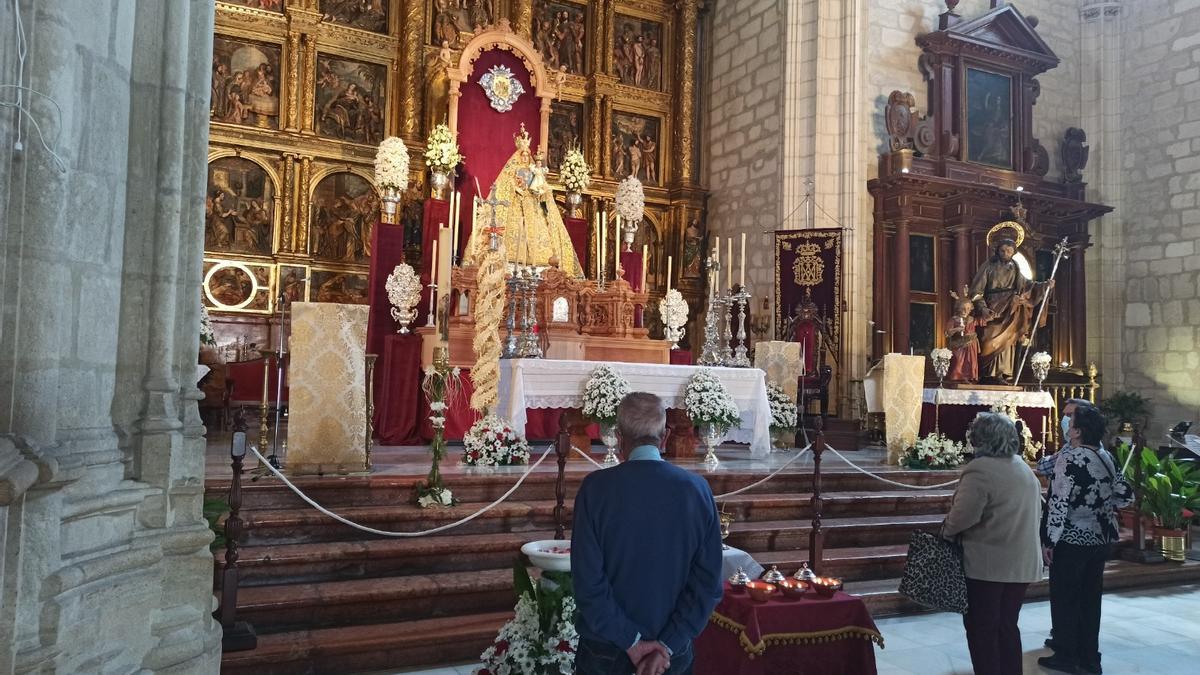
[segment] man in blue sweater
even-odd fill
[[[571,553],[571,566],[578,613],[577,626],[580,638],[575,667],[578,675],[613,675],[636,672],[640,675],[676,675],[692,673],[692,641],[704,628],[723,591],[721,537],[715,502],[708,484],[698,476],[662,460],[659,450],[665,440],[665,409],[659,396],[638,391],[627,396],[618,407],[617,427],[620,451],[627,461],[622,465],[588,475],[582,483],[575,501]]]

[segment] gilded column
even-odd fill
[[[300,42],[300,34],[295,32],[289,32],[287,39],[287,48],[288,60],[286,80],[288,95],[288,107],[285,130],[294,132],[299,130],[298,121],[300,94],[300,55],[301,51]]]
[[[306,33],[303,37],[304,50],[303,79],[303,84],[301,97],[303,102],[302,117],[300,124],[302,130],[311,132],[313,128],[315,87],[315,75],[317,55],[317,45],[315,36]]]
[[[603,72],[610,75],[614,75],[615,71],[613,61],[613,51],[610,47],[613,43],[615,19],[615,4],[614,0],[608,0],[604,3],[603,10],[603,23],[601,29],[598,34],[601,36],[601,42],[600,49],[603,56]]]
[[[295,235],[293,239],[295,243],[294,252],[303,254],[308,252],[308,230],[309,216],[311,209],[310,203],[311,187],[311,157],[301,157],[297,183],[298,187],[297,201],[298,205],[298,213],[295,225]]]
[[[679,51],[679,85],[677,93],[676,146],[675,178],[679,183],[689,184],[693,182],[693,170],[695,111],[694,107],[695,87],[696,35],[697,31],[698,9],[696,0],[681,0],[678,5],[680,10]]]
[[[602,130],[611,128],[611,97],[606,95],[600,99],[600,111],[598,117],[600,117],[599,141],[600,163],[602,169],[601,173],[605,176],[612,176],[615,169],[611,164],[611,149],[608,147],[612,140],[609,134],[604,134]]]
[[[426,23],[426,7],[425,0],[406,0],[402,40],[404,56],[400,79],[402,96],[392,99],[402,101],[401,106],[400,136],[406,140],[420,141],[421,137],[422,104],[424,57],[424,42]]]
[[[603,98],[598,96],[592,96],[587,104],[592,107],[587,116],[588,130],[588,145],[591,153],[593,173],[599,176],[607,175],[608,160],[602,144],[602,122]]]
[[[519,34],[528,38],[532,35],[532,0],[514,0],[512,4],[512,9],[511,13],[514,31]]]
[[[893,295],[892,340],[892,352],[902,352],[910,349],[909,338],[911,274],[909,249],[910,243],[909,220],[901,219],[896,222],[893,254],[894,258],[893,267],[894,272],[892,281]]]
[[[284,168],[282,184],[283,203],[279,245],[277,250],[282,252],[291,250],[295,225],[298,219],[295,210],[296,203],[295,196],[296,181],[295,176],[295,155],[287,152],[284,156]]]
[[[602,0],[598,0],[593,3],[589,3],[593,8],[591,20],[591,25],[594,27],[591,32],[591,55],[589,65],[595,73],[608,73],[605,59],[607,26],[605,9],[608,3]]]

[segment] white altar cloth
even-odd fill
[[[771,417],[764,372],[756,368],[729,368],[611,362],[607,363],[628,381],[632,391],[650,392],[659,396],[667,407],[683,409],[684,405],[684,392],[688,379],[698,370],[709,370],[723,383],[741,412],[741,426],[730,431],[727,437],[729,441],[749,443],[752,456],[763,457],[771,452],[770,429]],[[510,359],[501,361],[501,382],[498,409],[518,429],[524,430],[527,420],[526,409],[563,408],[582,408],[584,386],[594,370],[604,363],[588,361],[541,359]]]
[[[923,403],[947,405],[991,406],[1002,403],[1012,403],[1019,407],[1054,409],[1054,400],[1050,393],[1045,391],[1013,391],[966,389],[924,388],[923,393]]]

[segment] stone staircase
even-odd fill
[[[489,644],[515,604],[511,568],[524,542],[553,537],[554,473],[534,472],[509,500],[469,523],[444,534],[412,538],[386,538],[362,533],[332,520],[307,506],[278,481],[244,484],[242,513],[247,534],[240,551],[241,580],[237,617],[253,624],[260,637],[255,651],[225,653],[223,673],[348,673],[473,660]],[[908,537],[913,528],[935,529],[949,505],[951,491],[878,490],[882,483],[844,469],[823,472],[825,559],[823,572],[843,577],[849,583],[897,578],[902,570]],[[315,500],[349,519],[384,530],[415,531],[450,523],[472,513],[512,487],[513,475],[456,475],[452,482],[459,506],[429,511],[408,504],[417,476],[390,476],[300,479],[297,484]],[[811,471],[784,472],[763,486],[726,500],[725,510],[735,517],[727,543],[750,552],[762,563],[792,573],[806,560],[812,514],[810,506]],[[715,494],[736,490],[767,475],[767,470],[705,474]],[[918,473],[884,469],[912,484],[932,484],[952,479],[953,472]],[[568,525],[572,499],[586,472],[573,461],[566,477]],[[225,495],[228,479],[208,480],[207,491],[214,496]],[[216,553],[218,580],[224,554]]]

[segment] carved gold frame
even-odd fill
[[[507,19],[502,18],[496,25],[479,32],[464,46],[456,64],[452,62],[444,68],[449,82],[448,111],[448,125],[452,133],[456,133],[458,126],[458,109],[463,87],[469,80],[475,63],[484,52],[495,48],[511,52],[521,60],[529,72],[534,95],[541,100],[539,111],[539,152],[546,152],[548,148],[549,122],[551,101],[557,97],[561,84],[550,80],[539,53],[528,39],[513,32]]]

